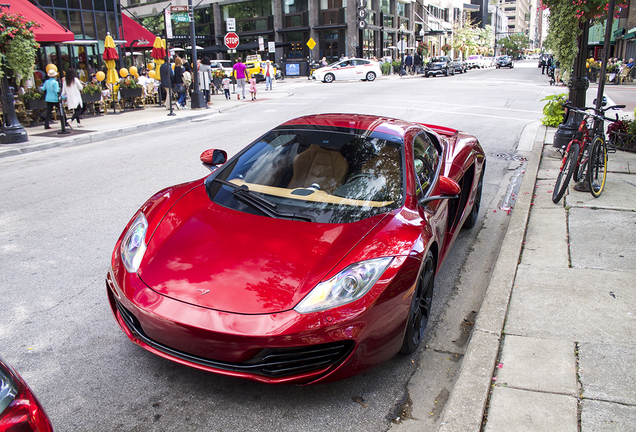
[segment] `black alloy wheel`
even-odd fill
[[[468,217],[465,221],[462,227],[464,229],[469,229],[474,227],[477,221],[481,202],[482,191],[483,187],[483,179],[485,171],[485,165],[482,169],[482,172],[479,179],[473,206],[470,213]]]
[[[403,343],[400,352],[406,354],[414,353],[421,345],[430,315],[431,309],[434,286],[435,270],[435,262],[432,253],[429,251],[422,267],[413,296]]]

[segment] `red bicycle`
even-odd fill
[[[599,109],[586,107],[581,109],[568,105],[563,105],[572,112],[576,112],[584,116],[574,137],[567,145],[564,150],[559,174],[558,174],[552,196],[552,201],[557,204],[567,190],[571,177],[577,182],[582,181],[585,175],[590,191],[595,198],[601,195],[604,186],[607,167],[607,146],[605,140],[604,121],[614,122],[616,120],[605,117],[605,111],[624,108],[626,105],[616,105]],[[593,137],[590,132],[593,131]]]

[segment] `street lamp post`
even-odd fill
[[[192,69],[193,81],[193,90],[191,94],[191,109],[202,108],[208,108],[203,94],[199,88],[198,72],[197,67],[196,38],[195,27],[193,13],[193,7],[192,0],[188,0],[188,5],[190,22],[191,44],[191,57],[193,65]]]
[[[403,40],[403,34],[406,29],[403,23],[401,23],[399,29],[399,42],[398,47],[400,50],[401,55],[401,59],[399,75],[401,76],[406,75],[406,72],[404,66],[404,51],[405,47],[404,46],[405,44]]]

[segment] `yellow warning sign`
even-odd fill
[[[313,50],[316,44],[316,42],[312,39],[314,38],[310,38],[306,44],[309,48],[311,50]]]

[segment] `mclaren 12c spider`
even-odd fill
[[[469,228],[477,223],[485,166],[485,155],[476,137],[453,129],[369,115],[323,114],[295,118],[265,133],[229,160],[225,151],[217,149],[205,150],[200,159],[212,172],[208,177],[162,190],[149,199],[130,220],[116,244],[106,281],[108,298],[116,320],[129,339],[161,357],[202,370],[269,383],[311,384],[345,378],[362,372],[393,357],[397,352],[414,353],[422,342],[431,309],[435,275],[462,227]]]

